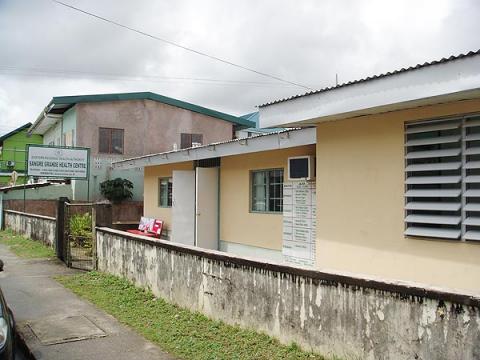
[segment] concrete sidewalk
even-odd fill
[[[116,360],[127,359],[131,360],[140,359],[175,359],[172,356],[162,351],[156,346],[120,323],[113,317],[98,309],[90,303],[81,299],[51,278],[52,276],[75,273],[76,271],[65,267],[62,263],[55,260],[35,260],[19,258],[9,251],[5,245],[0,245],[0,257],[5,263],[4,272],[0,272],[0,285],[17,321],[17,326],[28,347],[36,359],[67,359],[72,360],[89,359]]]

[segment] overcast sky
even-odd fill
[[[232,62],[314,88],[334,85],[336,72],[340,83],[480,48],[480,0],[391,0],[298,0],[294,1],[262,0],[223,1],[217,0],[132,0],[63,0],[69,4],[129,26]],[[150,91],[237,115],[255,111],[255,106],[274,99],[305,92],[302,88],[288,85],[209,59],[95,19],[47,0],[0,0],[0,135],[26,122],[33,122],[53,96],[123,92]]]

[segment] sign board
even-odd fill
[[[315,182],[297,181],[285,182],[283,186],[283,245],[282,250],[284,261],[293,264],[303,266],[315,266],[316,240],[316,186]]]
[[[28,145],[27,152],[27,175],[30,176],[44,178],[82,179],[87,179],[89,174],[89,148],[68,147],[33,145]]]

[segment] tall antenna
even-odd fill
[[[335,76],[335,86],[338,86],[338,73],[336,73]]]

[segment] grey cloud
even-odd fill
[[[267,0],[259,1],[182,0],[178,1],[119,1],[67,0],[72,4],[145,31],[252,68],[317,88],[334,85],[336,72],[342,82],[446,56],[480,48],[478,40],[480,5],[474,0],[382,1],[378,0],[362,1],[305,0],[296,2]],[[152,91],[235,114],[253,111],[255,106],[266,101],[304,92],[301,88],[289,86],[240,70],[101,22],[48,1],[0,0],[0,132],[33,119],[53,96],[92,93],[139,91]],[[46,76],[6,76],[5,66],[24,68],[41,68],[84,71],[96,73],[134,74],[238,80],[269,83],[253,86],[185,81],[131,81],[116,79]]]

